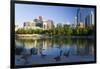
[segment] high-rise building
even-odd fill
[[[72,24],[72,28],[73,26],[75,28],[77,25],[77,17],[75,17],[74,20],[74,24]]]
[[[77,26],[81,25],[79,24],[82,23],[84,24],[84,10],[82,8],[78,8],[77,11]]]
[[[78,8],[77,11],[77,27],[79,24],[79,18],[78,20],[79,16],[80,8]]]
[[[85,27],[89,27],[91,24],[91,19],[90,15],[87,15],[85,19]]]
[[[85,17],[85,26],[88,27],[94,25],[94,13],[92,11],[90,14]]]
[[[91,22],[92,20],[92,24],[93,26],[95,22],[94,13],[95,12],[91,11],[91,20],[92,18]]]

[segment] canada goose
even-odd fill
[[[32,55],[31,53],[24,52],[26,53],[22,55],[24,56],[20,57],[25,60],[24,64],[28,64],[28,59],[33,56]]]
[[[46,55],[42,53],[42,49],[40,52],[41,57],[43,57],[43,59]],[[43,50],[45,50],[44,48]]]
[[[24,64],[28,64],[30,62],[28,60],[31,56],[31,54],[26,54],[21,57],[21,58],[25,60]]]
[[[69,50],[68,52],[64,52],[64,54],[62,54],[66,57],[68,57],[70,52]]]
[[[30,54],[25,54],[20,58],[26,59],[30,57],[32,55]]]
[[[35,48],[31,48],[30,51],[31,54],[36,55],[37,53],[37,49]]]
[[[59,55],[54,58],[56,61],[60,61],[62,52],[62,50],[61,50]]]

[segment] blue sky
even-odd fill
[[[24,22],[28,21],[32,21],[33,19],[38,17],[39,16],[43,16],[44,19],[49,19],[53,20],[55,24],[59,23],[63,23],[63,24],[67,23],[67,24],[71,23],[69,24],[74,23],[74,19],[76,15],[77,9],[79,7],[70,7],[56,6],[50,6],[40,5],[36,5],[22,4],[15,4],[15,25],[17,25],[22,26]],[[92,11],[94,11],[94,9],[92,8],[84,8],[84,14],[87,15]]]

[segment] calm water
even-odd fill
[[[73,39],[46,39],[30,40],[26,40],[16,39],[15,42],[16,46],[15,44],[16,48],[15,46],[15,64],[18,65],[28,65],[43,64],[58,63],[64,63],[77,62],[90,61],[94,61],[94,40],[92,39],[78,39],[80,38],[76,39],[75,38]]]

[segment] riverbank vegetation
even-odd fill
[[[94,27],[86,27],[82,28],[78,27],[74,28],[70,27],[56,27],[56,28],[48,30],[38,29],[27,29],[21,28],[19,29],[14,33],[19,34],[44,34],[50,36],[85,36],[94,35],[95,31]]]

